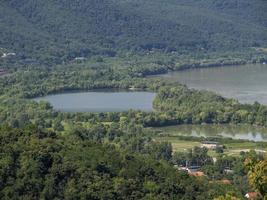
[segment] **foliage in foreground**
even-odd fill
[[[231,191],[238,195],[240,194],[230,186],[221,187],[220,185],[210,184],[205,179],[198,179],[190,177],[186,174],[177,172],[174,168],[164,161],[157,161],[148,156],[133,153],[129,153],[110,144],[103,144],[81,139],[71,135],[63,137],[59,136],[52,132],[44,132],[32,127],[27,127],[23,130],[19,129],[1,128],[0,133],[0,199],[97,199],[184,199],[188,200],[193,199],[212,199],[217,196],[223,195],[227,191]]]
[[[263,199],[267,199],[267,160],[260,160],[247,159],[245,163],[246,167],[248,171],[248,179],[250,183],[256,191],[260,193],[260,194]]]

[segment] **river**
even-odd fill
[[[172,126],[160,128],[155,128],[155,130],[160,131],[162,134],[167,135],[187,136],[200,137],[217,137],[226,138],[239,139],[255,141],[266,141],[267,143],[267,128],[260,127],[256,127],[249,125],[233,125],[229,124],[217,125],[210,125],[206,124],[208,125],[186,125]]]
[[[256,100],[260,103],[267,105],[267,65],[259,64],[250,64],[252,65],[233,66],[218,67],[206,68],[193,69],[175,72],[170,72],[166,74],[155,76],[170,80],[177,81],[188,86],[189,88],[202,89],[213,91],[225,97],[238,99],[241,103],[254,103]]]

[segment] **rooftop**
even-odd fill
[[[190,172],[188,173],[190,176],[201,177],[205,176],[204,172],[198,171],[196,172]]]
[[[203,141],[202,144],[218,144],[218,142],[212,141]]]
[[[249,192],[244,196],[248,199],[256,199],[258,197],[258,193],[256,192]]]

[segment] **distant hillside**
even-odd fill
[[[41,0],[1,0],[0,5],[0,47],[16,52],[21,58],[34,58],[42,60],[66,60],[78,56],[87,56],[98,54],[113,56],[122,51],[135,51],[142,52],[154,49],[159,49],[165,52],[175,51],[182,52],[202,51],[207,52],[215,51],[242,50],[252,47],[267,47],[267,0],[156,0]]]

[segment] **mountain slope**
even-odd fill
[[[207,52],[246,49],[252,47],[267,46],[267,16],[266,12],[267,2],[263,0],[256,0],[252,2],[248,0],[170,0],[98,0],[49,0],[45,1],[39,0],[3,0],[0,4],[0,46],[17,52],[22,57],[32,57],[40,59],[68,59],[78,56],[88,56],[96,54],[102,54],[113,56],[119,51],[146,51],[155,48],[164,51],[172,51],[185,52],[202,50]]]

